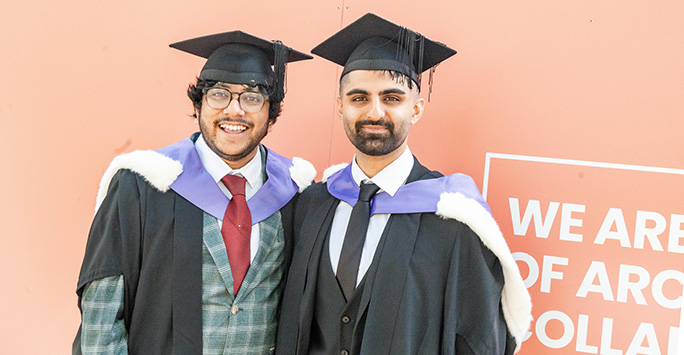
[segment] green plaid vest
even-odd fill
[[[282,289],[281,280],[283,272],[283,257],[284,238],[280,211],[259,223],[260,231],[260,246],[244,280],[237,298],[233,294],[233,282],[225,248],[217,219],[205,213],[203,230],[202,275],[203,281],[202,286],[203,354],[272,354],[275,345],[278,303]],[[84,331],[81,340],[81,347],[83,354],[127,354],[127,334],[122,315],[124,294],[123,283],[123,276],[114,276],[93,281],[85,288],[82,305],[87,311],[82,321]],[[108,328],[107,332],[100,331]]]
[[[247,273],[236,299],[233,294],[233,281],[225,247],[216,218],[205,213],[204,224],[202,311],[203,327],[203,342],[204,354],[268,354],[275,346],[278,304],[282,289],[281,280],[283,272],[283,257],[284,238],[280,211],[259,223],[260,233],[260,247]]]

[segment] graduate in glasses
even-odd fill
[[[421,165],[406,145],[409,129],[423,116],[425,101],[418,96],[422,87],[421,76],[425,71],[432,75],[435,65],[455,54],[454,50],[373,14],[367,14],[318,45],[311,52],[342,66],[337,107],[346,134],[356,151],[351,163],[329,168],[324,174],[323,182],[312,185],[303,192],[298,201],[295,214],[295,237],[297,242],[285,290],[278,334],[276,354],[470,354],[487,355],[510,354],[520,347],[530,322],[530,298],[506,243],[476,185],[470,177],[460,174],[444,176]]]
[[[316,176],[313,166],[302,159],[286,159],[260,144],[276,122],[285,93],[284,80],[287,63],[312,58],[277,41],[266,40],[241,31],[234,31],[196,38],[172,44],[171,47],[208,59],[196,80],[186,91],[194,106],[194,116],[199,125],[199,132],[179,142],[155,151],[136,151],[115,158],[101,180],[96,210],[77,287],[82,323],[73,345],[73,354],[270,354],[275,346],[277,317],[283,277],[289,263],[292,248],[291,227],[293,198]]]

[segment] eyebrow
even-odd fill
[[[260,92],[259,88],[257,86],[253,86],[246,84],[230,84],[220,82],[213,86],[213,87],[225,89],[230,91],[233,90],[238,89],[242,89],[244,90],[240,92]],[[235,85],[235,88],[230,87]]]
[[[406,93],[405,91],[397,88],[390,88],[392,89],[388,89],[381,92],[381,95],[394,94],[405,95]]]
[[[396,88],[390,88],[392,89],[387,89],[380,92],[380,95],[396,94],[401,95],[406,95],[406,91]],[[354,95],[356,94],[369,95],[369,92],[365,90],[361,89],[352,89],[346,93],[346,96]]]
[[[359,94],[367,95],[369,94],[368,91],[360,89],[352,89],[346,93],[346,96],[354,95]]]

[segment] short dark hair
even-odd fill
[[[193,106],[196,110],[201,110],[202,102],[204,94],[203,93],[203,89],[207,87],[211,87],[217,84],[218,81],[205,80],[197,78],[196,83],[192,83],[188,86],[187,93],[188,96],[192,102]],[[282,110],[282,99],[275,101],[273,97],[269,96],[270,104],[268,118],[271,123],[275,123]],[[269,88],[262,85],[256,85],[263,94],[268,96]]]
[[[420,92],[420,85],[417,84],[412,78],[407,75],[397,71],[389,70],[384,70],[384,72],[388,73],[395,82],[402,84],[406,83],[409,88],[409,89],[413,89],[414,84],[417,88],[418,92]]]

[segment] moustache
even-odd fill
[[[371,120],[365,119],[367,120],[360,120],[355,123],[355,127],[357,131],[357,132],[361,130],[363,126],[368,125],[382,126],[386,128],[391,132],[393,132],[394,126],[394,125],[391,121],[383,119],[381,120]]]
[[[254,124],[250,122],[242,119],[232,119],[222,118],[224,119],[219,119],[215,120],[214,124],[216,125],[225,124],[241,124],[250,127],[254,126],[252,125]]]

